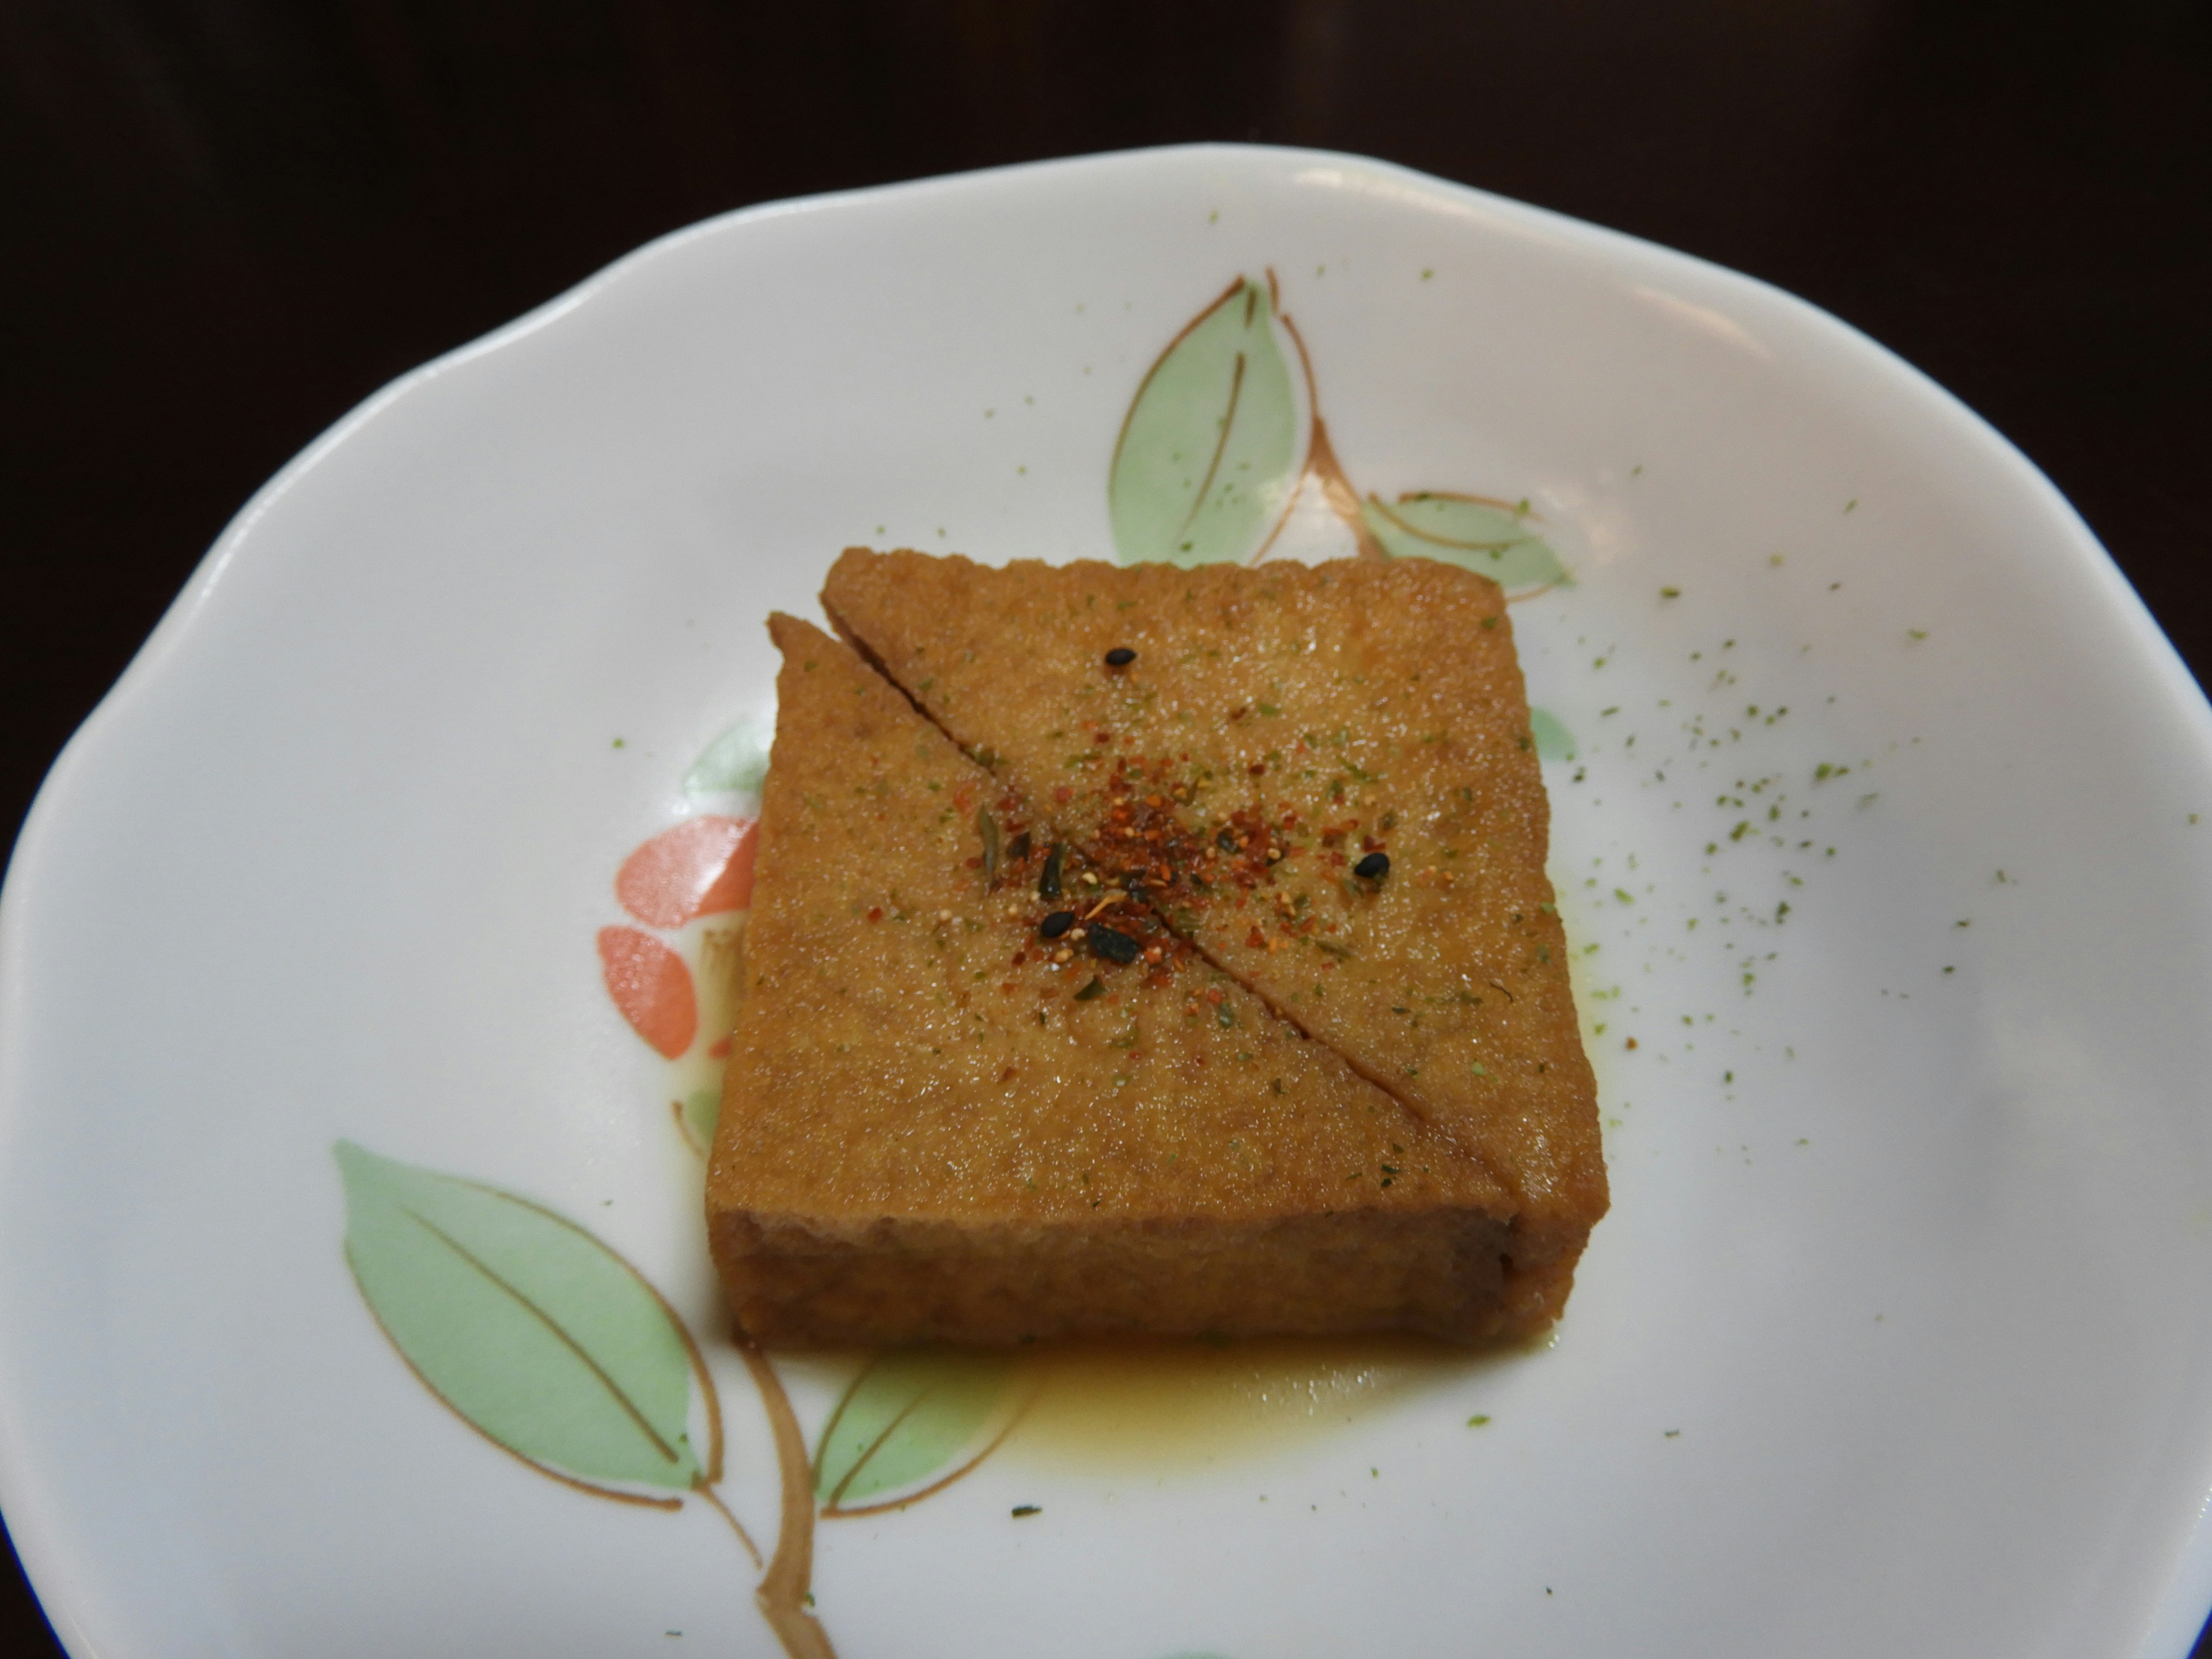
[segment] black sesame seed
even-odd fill
[[[1039,932],[1045,939],[1057,939],[1066,933],[1077,920],[1073,911],[1058,911],[1046,916],[1040,924]]]
[[[1377,852],[1370,854],[1359,860],[1353,867],[1353,875],[1366,879],[1378,879],[1387,875],[1390,867],[1390,861],[1387,854]]]
[[[1109,666],[1116,668],[1124,667],[1133,662],[1137,654],[1133,649],[1127,647],[1118,647],[1109,650],[1105,654],[1104,660]]]
[[[1094,926],[1087,930],[1088,941],[1094,954],[1109,961],[1124,964],[1134,962],[1141,953],[1141,945],[1134,938],[1109,928]]]
[[[1019,863],[1028,857],[1031,850],[1032,843],[1030,831],[1024,830],[1015,835],[1005,849],[1005,860],[1010,863]]]
[[[1229,830],[1224,829],[1218,831],[1215,839],[1216,847],[1224,853],[1233,854],[1240,850],[1239,843]]]
[[[1146,902],[1146,893],[1143,884],[1133,879],[1124,879],[1121,884],[1130,902],[1141,904]]]
[[[1063,847],[1055,843],[1048,851],[1039,879],[1037,890],[1040,897],[1048,900],[1058,898],[1062,893],[1062,874]]]

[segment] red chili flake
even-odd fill
[[[1112,742],[1111,733],[1103,730],[1094,732],[1092,739],[1095,745],[1107,745]]]
[[[1070,786],[1062,785],[1054,787],[1053,795],[1055,804],[1064,805],[1073,798],[1073,790]]]
[[[1012,959],[1010,966],[1018,967],[1024,965],[1028,961],[1026,950],[1022,950],[1016,952]]]
[[[1638,1048],[1638,1039],[1632,1036],[1626,1039],[1626,1048],[1632,1050]]]
[[[972,870],[980,869],[982,862],[981,859],[979,855],[968,858],[964,862],[967,868]]]
[[[880,907],[871,907],[866,914],[866,920],[870,922],[878,922],[883,919],[884,912]]]
[[[1002,1068],[999,1079],[1001,1084],[1012,1081],[1017,1074],[1016,1068],[1010,1064]]]
[[[1264,763],[1256,763],[1248,768],[1248,775],[1254,777],[1264,776],[1267,769]]]
[[[1000,988],[1003,994],[1012,994],[1018,988],[1014,981],[1011,981],[1002,983]]]
[[[1252,948],[1265,948],[1267,941],[1259,927],[1255,923],[1249,931],[1248,935],[1244,942],[1247,946]]]
[[[1206,999],[1209,1003],[1218,1005],[1225,1000],[1225,994],[1220,988],[1209,988],[1205,994]]]

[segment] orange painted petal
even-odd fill
[[[740,908],[750,897],[751,823],[730,817],[705,816],[681,823],[638,847],[623,863],[615,882],[617,899],[632,915],[653,927],[673,928],[711,910]],[[741,884],[743,896],[738,903],[726,902],[726,890]],[[742,877],[732,877],[732,868],[741,851],[744,855]]]
[[[659,939],[627,926],[601,928],[597,939],[605,985],[619,1012],[643,1039],[667,1059],[677,1060],[690,1048],[697,1029],[697,1012],[690,973],[683,960]]]
[[[699,901],[695,914],[701,915],[747,909],[750,905],[757,845],[757,823],[748,821],[741,823],[737,842],[715,880]]]

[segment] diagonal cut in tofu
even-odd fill
[[[1001,1343],[1073,1333],[1257,1334],[1412,1329],[1463,1341],[1517,1334],[1549,1322],[1565,1297],[1578,1245],[1522,1226],[1518,1204],[1480,1158],[1366,1080],[1189,948],[1079,848],[1060,848],[1020,795],[971,761],[852,651],[809,624],[778,615],[770,629],[783,653],[777,732],[765,790],[742,998],[706,1194],[712,1250],[740,1325],[757,1340],[777,1344]],[[1061,909],[1083,920],[1052,941],[1039,924]],[[1056,862],[1060,896],[1039,896],[1047,861]]]

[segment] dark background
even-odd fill
[[[2027,0],[1485,0],[914,3],[818,0],[774,9],[678,0],[14,0],[0,21],[0,825],[10,841],[46,768],[126,662],[225,521],[269,474],[380,383],[540,302],[644,240],[704,216],[764,199],[1045,156],[1196,139],[1258,139],[1364,151],[1638,234],[1765,277],[1834,311],[1934,375],[2023,447],[2080,507],[2200,677],[2212,668],[2212,586],[2202,577],[2212,441],[2212,7],[2166,0],[2047,5]],[[0,1649],[58,1654],[19,1577],[0,1574]]]

